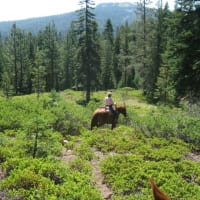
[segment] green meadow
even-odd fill
[[[92,115],[96,108],[103,105],[103,101],[106,91],[95,92],[91,93],[91,101],[85,106],[84,101],[85,92],[68,90],[58,93],[54,92],[41,94],[38,100],[36,94],[24,96],[18,96],[11,98],[0,97],[0,194],[4,199],[51,200],[101,200],[106,198],[102,187],[106,187],[110,194],[110,199],[117,200],[153,200],[149,177],[153,177],[158,186],[173,200],[196,200],[200,199],[200,116],[199,107],[192,107],[183,101],[178,107],[159,105],[152,105],[148,103],[140,91],[129,88],[123,88],[113,91],[113,98],[118,105],[126,105],[128,117],[119,116],[117,127],[113,130],[110,129],[111,125],[105,125],[90,131],[90,124]],[[98,181],[101,177],[102,181]]]

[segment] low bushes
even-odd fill
[[[8,168],[12,168],[1,183],[0,190],[6,191],[7,197],[19,197],[23,199],[43,199],[45,196],[45,199],[80,199],[80,200],[89,198],[94,199],[101,200],[100,194],[98,192],[94,187],[91,179],[89,175],[83,172],[75,170],[71,166],[69,167],[65,166],[59,161],[44,159],[34,159],[29,158],[25,159],[12,159],[7,161],[4,165],[5,172]]]
[[[0,118],[0,168],[4,178],[0,183],[0,190],[7,199],[59,199],[102,200],[101,195],[94,183],[91,163],[92,159],[99,159],[101,169],[105,178],[105,182],[113,191],[113,200],[151,200],[152,196],[148,177],[152,176],[157,184],[173,199],[196,200],[200,195],[200,171],[199,162],[187,160],[191,150],[195,153],[199,151],[200,126],[198,115],[192,114],[183,109],[149,105],[142,96],[141,92],[126,88],[114,91],[117,102],[122,103],[125,99],[128,114],[127,118],[120,117],[118,127],[112,131],[108,125],[90,131],[90,122],[93,111],[102,104],[105,92],[98,92],[93,94],[91,103],[84,105],[77,104],[82,97],[83,93],[67,90],[60,95],[54,92],[41,95],[38,101],[35,95],[14,97],[8,100],[0,97],[0,107],[1,111]],[[73,153],[73,160],[62,162],[60,155],[63,147]],[[101,158],[97,158],[99,154]]]

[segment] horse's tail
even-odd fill
[[[91,121],[91,131],[95,125],[96,127],[98,123],[98,121],[97,116],[98,115],[94,114]]]

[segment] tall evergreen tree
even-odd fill
[[[8,58],[9,66],[11,74],[12,77],[10,77],[14,87],[15,93],[16,94],[21,94],[28,93],[28,85],[30,74],[30,64],[28,56],[27,41],[27,36],[24,31],[16,27],[16,24],[13,24],[11,31],[10,37],[8,38],[7,47],[6,53]]]
[[[92,81],[96,81],[97,77],[98,65],[97,65],[99,58],[98,48],[98,44],[97,41],[95,41],[97,33],[97,26],[94,13],[91,11],[93,11],[94,1],[92,0],[80,0],[80,4],[81,8],[78,12],[79,18],[77,22],[78,27],[77,28],[78,40],[79,38],[78,44],[79,48],[78,53],[78,58],[82,75],[82,82],[86,91],[86,102],[90,102],[91,85]]]
[[[0,34],[0,84],[2,80],[3,68],[4,63],[3,52],[3,44],[2,39]]]
[[[33,91],[37,94],[37,97],[39,100],[40,94],[41,93],[45,91],[45,84],[46,86],[45,77],[46,74],[45,67],[41,65],[43,64],[42,60],[43,59],[42,57],[42,51],[40,51],[38,50],[35,55],[35,64],[33,68],[32,69],[32,79],[31,77]]]
[[[199,38],[200,32],[200,8],[199,1],[194,1],[178,0],[177,3],[178,3],[176,13],[177,24],[176,28],[178,29],[177,34],[178,43],[176,45],[176,54],[180,61],[180,65],[176,67],[178,68],[178,72],[176,78],[177,82],[176,86],[177,96],[187,96],[191,99],[195,97],[200,97],[200,59],[200,36]]]
[[[19,92],[22,94],[28,93],[29,91],[31,72],[31,64],[29,59],[28,48],[28,39],[26,34],[25,34],[23,30],[19,35]]]
[[[59,57],[58,40],[58,36],[56,28],[54,23],[47,25],[42,35],[43,40],[41,41],[42,43],[42,49],[44,53],[43,52],[44,65],[46,68],[46,90],[49,91],[54,89],[58,90],[59,86],[58,87],[58,83],[59,69],[60,71],[59,64]]]
[[[113,63],[113,44],[114,38],[113,31],[113,27],[110,19],[108,19],[105,25],[105,27],[103,33],[102,49],[101,56],[101,74],[102,86],[104,90],[106,90],[114,87],[114,82]]]
[[[112,19],[107,19],[104,29],[103,34],[103,38],[113,45],[114,39],[114,33],[113,26],[111,20]]]
[[[163,10],[162,0],[159,1],[159,5],[158,9],[150,9],[146,6],[151,2],[149,0],[145,0],[141,2],[139,8],[139,15],[141,19],[137,24],[136,45],[136,54],[137,66],[137,71],[136,77],[139,77],[139,86],[141,86],[145,95],[150,101],[155,100],[154,95],[157,88],[157,79],[159,72],[164,71],[159,69],[162,65],[162,55],[165,50],[166,45],[167,41],[167,36],[166,31],[169,25],[168,24],[169,11],[167,4]],[[160,83],[160,78],[159,81]]]
[[[64,64],[63,62],[64,68],[64,88],[72,88],[78,89],[78,79],[77,77],[79,76],[78,72],[77,68],[78,69],[76,57],[77,51],[77,39],[75,34],[74,33],[74,27],[72,22],[70,30],[68,31],[64,42],[63,52],[63,58]]]
[[[121,65],[119,64],[120,56],[121,43],[121,39],[120,28],[117,28],[116,33],[116,35],[114,39],[113,55],[113,70],[115,81],[115,87],[117,87],[118,86],[121,79],[122,73],[121,69]]]
[[[137,72],[141,81],[140,82],[140,87],[142,87],[142,89],[145,95],[149,98],[151,98],[151,94],[153,83],[155,83],[155,67],[153,61],[153,54],[154,50],[156,47],[156,43],[155,16],[151,9],[147,8],[150,3],[150,1],[148,0],[144,0],[140,2],[138,9],[138,13],[140,17],[141,20],[139,22],[137,26],[136,45],[136,50],[137,54],[136,56],[138,64],[137,65],[139,66]]]
[[[32,71],[33,69],[36,65],[36,58],[37,46],[37,42],[36,37],[33,36],[32,33],[28,33],[27,40],[27,50],[29,62],[29,66],[30,66],[28,70],[30,72],[27,75],[27,81],[28,89],[27,87],[28,93],[31,93],[33,88],[32,87]]]
[[[139,14],[141,18],[141,28],[139,33],[140,37],[139,42],[140,40],[141,50],[140,49],[141,56],[141,60],[142,68],[140,72],[141,72],[141,77],[143,77],[142,87],[145,94],[148,83],[146,83],[147,79],[146,80],[147,76],[147,32],[148,34],[147,27],[147,5],[149,4],[149,0],[140,0],[140,2],[138,8]]]
[[[11,58],[10,61],[11,66],[13,69],[14,81],[13,85],[14,85],[15,94],[18,94],[19,92],[19,86],[18,88],[19,81],[19,77],[18,73],[19,75],[18,66],[18,51],[17,47],[19,46],[19,43],[17,35],[18,35],[19,31],[16,26],[16,24],[13,24],[11,31],[10,38],[9,37],[10,41],[10,52],[9,50],[8,54]]]
[[[156,51],[157,51],[156,55],[154,59],[156,61],[155,63],[159,68],[158,74],[156,78],[156,83],[154,91],[153,89],[154,95],[154,99],[166,104],[175,102],[175,83],[174,78],[176,71],[174,64],[176,61],[171,59],[173,56],[173,52],[174,44],[176,40],[173,35],[176,35],[176,31],[171,27],[169,21],[174,18],[173,17],[172,13],[170,12],[168,8],[168,4],[166,4],[164,9],[160,10],[159,8],[158,13],[158,20],[157,41],[157,47]]]
[[[8,46],[9,48],[9,44],[8,40],[6,41],[1,41],[0,54],[0,63],[1,69],[0,78],[1,76],[0,84],[1,88],[4,93],[4,94],[7,98],[13,95],[13,88],[14,90],[13,83],[13,73],[11,65],[10,57],[9,53],[10,53]]]
[[[12,96],[12,89],[13,89],[10,77],[7,71],[4,71],[2,75],[1,86],[2,89],[4,94],[6,97],[6,98],[10,98],[8,97]]]
[[[200,74],[200,64],[199,60],[200,54],[199,55],[200,43],[200,39],[199,35],[200,31],[200,17],[199,13],[200,9],[198,3],[194,1],[178,0],[177,3],[176,8],[171,19],[167,21],[170,25],[167,32],[168,34],[168,44],[164,54],[169,56],[166,62],[166,58],[164,64],[168,63],[170,67],[170,77],[173,77],[173,80],[176,93],[176,98],[177,100],[182,97],[186,97],[190,99],[190,100],[194,100],[196,97],[200,98],[200,78],[199,80]]]
[[[128,86],[132,87],[133,86],[134,74],[135,74],[132,62],[132,56],[130,48],[131,40],[130,28],[129,27],[128,22],[126,22],[124,26],[121,26],[121,44],[119,62],[121,70],[121,76],[120,85],[117,86],[121,86],[125,87]]]

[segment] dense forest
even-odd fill
[[[200,19],[199,15],[200,11],[199,2],[195,1],[178,0],[174,11],[169,11],[167,3],[164,7],[161,0],[160,5],[157,9],[149,9],[147,0],[138,4],[137,15],[137,19],[131,24],[126,23],[114,30],[110,18],[106,21],[103,32],[98,32],[98,26],[93,11],[94,1],[81,1],[80,9],[77,13],[77,20],[72,21],[70,29],[63,38],[56,29],[54,23],[48,24],[45,29],[40,31],[37,36],[20,29],[14,23],[7,38],[0,41],[0,78],[1,88],[6,96],[28,94],[35,92],[39,93],[45,91],[50,91],[54,89],[58,91],[69,88],[85,90],[86,94],[85,101],[90,101],[90,92],[98,90],[106,90],[111,88],[130,87],[141,89],[149,100],[154,102],[175,103],[182,98],[187,98],[193,101],[198,99],[200,94],[200,59]]]

